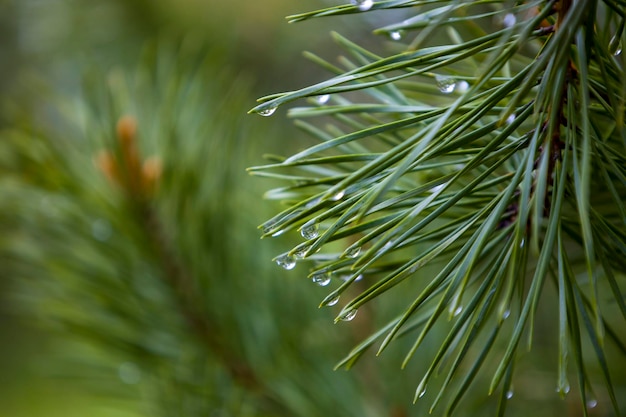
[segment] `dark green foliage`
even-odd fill
[[[438,348],[428,356],[426,368],[416,380],[415,401],[426,395],[431,410],[451,415],[472,384],[489,379],[479,395],[499,393],[498,415],[504,414],[520,359],[535,337],[554,339],[551,367],[556,390],[563,398],[570,390],[570,380],[583,405],[578,407],[584,416],[600,396],[616,416],[625,409],[618,401],[624,369],[611,364],[624,360],[626,241],[626,133],[624,122],[626,95],[626,59],[623,53],[625,1],[393,1],[359,2],[289,17],[294,22],[322,16],[405,9],[407,20],[374,31],[392,39],[388,55],[377,55],[337,34],[333,36],[346,52],[337,66],[313,54],[307,55],[334,75],[327,80],[296,91],[266,97],[251,111],[270,116],[280,105],[307,97],[309,105],[288,111],[300,128],[320,142],[289,157],[271,156],[271,164],[249,169],[253,174],[281,180],[285,186],[270,191],[266,197],[284,202],[288,207],[261,226],[265,237],[298,230],[306,240],[275,259],[288,269],[301,262],[311,264],[311,279],[335,283],[322,305],[342,300],[337,320],[347,319],[379,298],[395,300],[395,317],[355,349],[339,364],[350,368],[366,349],[375,346],[380,355],[400,337],[412,338],[402,366],[408,366],[430,337],[437,337]],[[537,333],[542,321],[558,329],[556,336]],[[322,123],[309,123],[308,117],[321,117]]]

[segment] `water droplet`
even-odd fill
[[[435,193],[440,191],[444,186],[444,184],[439,184],[434,186],[428,191],[431,193]]]
[[[505,310],[502,314],[502,319],[507,319],[510,315],[510,309]]]
[[[506,122],[508,125],[512,124],[515,120],[516,119],[516,115],[514,114],[512,114],[507,117]]]
[[[621,38],[615,34],[610,41],[609,46],[609,52],[615,56],[621,55],[622,51],[622,45]]]
[[[311,208],[315,206],[320,203],[321,199],[321,198],[318,197],[306,203],[305,207],[307,208]]]
[[[436,75],[435,78],[436,83],[438,88],[442,93],[447,94],[452,93],[454,90],[456,85],[456,81],[454,78],[450,77]]]
[[[389,32],[389,36],[392,40],[396,41],[400,41],[402,38],[402,33],[399,31],[391,31],[393,32]]]
[[[419,391],[418,398],[422,398],[425,394],[426,392],[426,388],[425,386]]]
[[[292,269],[296,266],[296,262],[295,258],[287,254],[284,254],[276,258],[276,263],[281,267],[287,270],[291,270]]]
[[[596,407],[598,403],[597,400],[592,398],[593,399],[589,399],[586,404],[588,406],[586,407],[591,409]]]
[[[456,91],[460,92],[458,93],[463,93],[467,91],[468,90],[470,86],[468,82],[464,80],[462,80],[458,82],[456,86]]]
[[[330,96],[329,94],[324,94],[316,97],[316,100],[318,104],[323,105],[329,102]]]
[[[510,13],[509,13],[505,15],[502,22],[504,27],[509,27],[513,26],[516,22],[516,18],[514,14]]]
[[[97,240],[102,242],[107,241],[111,237],[112,233],[112,228],[110,223],[105,219],[96,219],[92,224],[92,236]]]
[[[313,274],[311,278],[314,283],[320,286],[325,286],[329,285],[331,281],[330,274],[327,272],[318,272],[314,274]]]
[[[265,222],[261,227],[263,234],[266,234],[270,232],[275,226],[275,222]]]
[[[311,245],[307,245],[305,246],[300,247],[294,252],[294,256],[299,259],[302,259],[306,257],[311,247]]]
[[[356,5],[360,11],[366,11],[370,9],[374,5],[374,1],[372,0],[351,0],[351,4]]]
[[[454,312],[454,316],[458,316],[463,310],[463,308],[464,307],[460,306],[459,307],[458,306]]]
[[[259,115],[267,117],[268,116],[270,116],[276,112],[277,106],[270,106],[272,107],[268,107],[259,111],[258,112]]]
[[[345,321],[349,321],[353,320],[357,313],[357,311],[355,308],[344,313],[340,318],[340,320]]]
[[[361,251],[361,247],[357,246],[355,247],[351,247],[347,249],[344,253],[345,257],[350,258],[355,258],[359,255]]]
[[[120,364],[118,368],[118,376],[122,382],[129,385],[133,385],[139,383],[142,377],[141,371],[138,366],[134,363],[130,362],[125,362]]]
[[[346,274],[341,276],[341,279],[345,282],[351,279],[352,275],[350,274]],[[362,280],[364,275],[360,274],[354,279],[354,282],[357,282]]]
[[[324,305],[329,306],[333,306],[337,304],[340,298],[340,296],[336,296],[330,300]]]
[[[568,381],[566,380],[562,382],[561,382],[559,386],[557,386],[556,391],[558,393],[562,396],[563,396],[567,395],[570,391],[570,386]]]
[[[271,234],[271,237],[277,237],[285,233],[286,231],[286,229],[280,229]]]
[[[506,399],[511,399],[514,395],[514,391],[511,389],[510,389],[506,392],[505,397],[506,395]]]
[[[304,239],[309,240],[317,238],[319,235],[319,225],[316,223],[308,223],[304,225],[303,225],[301,229],[301,235]]]
[[[345,193],[345,190],[341,190],[338,192],[329,199],[332,201],[336,201],[340,200],[344,197]]]

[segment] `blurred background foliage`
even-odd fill
[[[272,184],[247,177],[245,167],[258,164],[262,152],[288,153],[304,146],[305,141],[282,116],[269,120],[245,114],[258,96],[305,85],[322,78],[322,70],[300,58],[303,48],[332,59],[337,50],[327,32],[338,27],[343,35],[368,45],[374,25],[369,20],[335,18],[287,25],[282,16],[323,7],[322,1],[252,0],[0,0],[0,287],[3,296],[0,311],[0,416],[96,416],[108,417],[169,416],[400,416],[426,414],[426,406],[410,404],[415,384],[426,364],[416,362],[400,372],[401,354],[373,360],[370,354],[350,372],[333,371],[333,366],[357,343],[385,321],[386,301],[376,301],[375,310],[362,309],[353,323],[331,325],[336,311],[316,308],[327,292],[269,262],[274,255],[292,247],[296,241],[259,241],[257,228],[275,209],[258,203],[261,193]],[[510,407],[511,415],[576,415],[575,399],[558,400],[554,394],[554,370],[530,361]],[[477,402],[469,395],[459,415],[484,415],[496,402]],[[517,412],[514,404],[519,392],[520,401],[532,399],[534,406]],[[599,406],[590,415],[610,415]],[[534,351],[552,348],[536,343]],[[400,342],[392,349],[407,350]],[[544,334],[556,331],[547,325]]]

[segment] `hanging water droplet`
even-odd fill
[[[342,275],[340,278],[345,282],[351,279],[352,275],[350,274],[344,274],[346,275]],[[362,280],[363,278],[363,274],[360,274],[352,281],[357,282],[358,282]]]
[[[286,229],[280,229],[271,234],[271,237],[277,237],[285,233],[286,231]]]
[[[458,316],[463,310],[463,308],[464,307],[460,306],[456,308],[454,312],[454,316]]]
[[[422,398],[425,395],[426,391],[426,387],[424,384],[424,387],[420,390],[418,394],[418,398]]]
[[[434,193],[439,192],[442,188],[443,190],[444,184],[440,184],[433,186],[429,191],[430,193]]]
[[[510,315],[510,309],[505,310],[502,314],[502,319],[507,319]]]
[[[341,190],[338,192],[329,199],[332,201],[336,201],[340,200],[344,197],[345,193],[345,190]]]
[[[509,27],[513,26],[516,22],[516,18],[514,14],[510,13],[509,13],[504,16],[502,23],[504,27]]]
[[[272,107],[268,107],[259,111],[258,114],[265,117],[270,116],[275,113],[276,109],[277,111],[277,106],[270,106]]]
[[[456,81],[454,78],[450,77],[436,75],[435,78],[436,83],[438,88],[442,93],[447,94],[452,93],[454,90],[456,85]]]
[[[402,33],[399,31],[391,31],[393,32],[389,32],[389,36],[392,40],[397,41],[401,40],[402,38]]]
[[[317,238],[319,235],[319,225],[316,223],[308,223],[304,225],[303,225],[301,229],[301,235],[304,239],[309,240]]]
[[[263,234],[268,234],[275,226],[275,222],[266,222],[266,223],[261,226],[261,227]]]
[[[373,6],[374,2],[373,0],[351,0],[351,4],[356,5],[360,11],[365,11],[369,10]]]
[[[470,86],[468,82],[464,80],[462,80],[458,82],[456,86],[456,91],[460,92],[458,93],[463,93],[467,91],[468,90]]]
[[[615,56],[617,56],[621,54],[622,50],[622,44],[621,39],[618,35],[614,35],[616,36],[613,36],[609,43],[609,52]]]
[[[316,100],[318,104],[323,105],[329,102],[330,96],[329,94],[324,94],[316,97]]]
[[[340,298],[340,296],[336,296],[328,301],[325,305],[328,306],[333,306],[337,304]]]
[[[506,395],[506,399],[510,399],[514,396],[514,392],[513,389],[510,389],[506,392],[505,397]]]
[[[291,270],[292,269],[296,266],[296,262],[295,258],[287,254],[284,254],[280,256],[275,260],[278,265],[283,268],[287,270]]]
[[[316,272],[311,278],[314,283],[320,286],[325,286],[329,285],[331,281],[330,274],[327,272]]]
[[[516,115],[514,114],[512,114],[508,116],[506,120],[507,125],[508,125],[512,124],[515,120],[516,119]]]
[[[358,246],[354,247],[351,247],[347,249],[344,253],[345,257],[350,258],[355,258],[360,254],[361,250],[362,249]]]
[[[299,248],[294,252],[294,256],[299,259],[302,259],[306,257],[311,247],[311,245],[307,245]]]
[[[558,393],[563,397],[569,393],[570,391],[570,387],[569,382],[567,380],[560,382],[559,386],[557,386],[556,391]]]
[[[349,321],[353,320],[357,313],[357,311],[355,308],[344,313],[340,318],[340,320],[345,321]]]
[[[588,400],[586,404],[587,408],[591,409],[596,407],[598,403],[596,399],[591,398],[591,399]]]
[[[321,200],[322,199],[318,197],[306,203],[305,207],[307,208],[311,208],[317,205]]]

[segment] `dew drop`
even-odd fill
[[[326,272],[319,272],[314,274],[311,278],[314,283],[320,286],[325,286],[329,285],[331,281],[330,274]]]
[[[570,391],[570,389],[571,389],[568,381],[566,380],[556,388],[556,392],[563,396],[567,395]]]
[[[425,395],[426,391],[426,387],[422,388],[424,389],[421,389],[418,395],[418,398],[422,398]]]
[[[268,107],[259,111],[258,114],[265,117],[270,116],[274,114],[277,108],[276,106],[271,106],[273,107]]]
[[[512,27],[516,22],[516,18],[514,14],[510,13],[509,13],[504,16],[502,23],[504,27]]]
[[[352,275],[350,274],[346,274],[341,276],[341,279],[345,282],[349,281],[352,277]],[[361,274],[360,274],[352,281],[356,282],[360,281],[363,279],[363,275]]]
[[[505,310],[502,314],[502,319],[507,319],[510,315],[510,310],[509,309]]]
[[[331,96],[328,94],[324,94],[316,97],[316,102],[321,105],[327,104]]]
[[[361,250],[362,249],[358,246],[356,247],[352,247],[348,248],[345,252],[345,256],[348,258],[355,258],[360,254]]]
[[[319,225],[316,223],[312,223],[308,224],[303,225],[301,229],[301,235],[304,239],[309,240],[317,238],[319,235]]]
[[[276,258],[276,263],[281,267],[287,270],[291,270],[292,269],[296,266],[296,262],[295,258],[287,254],[284,254]]]
[[[268,222],[264,224],[261,227],[263,234],[267,234],[275,227],[275,223],[273,222]]]
[[[463,310],[463,308],[464,307],[460,306],[456,308],[454,312],[454,316],[458,316]]]
[[[389,32],[389,36],[392,40],[396,41],[400,41],[402,38],[402,33],[399,31],[391,31],[393,32]]]
[[[508,125],[512,124],[515,120],[516,119],[516,115],[514,114],[512,114],[507,117],[506,122]]]
[[[435,75],[435,80],[438,88],[442,93],[447,94],[452,93],[454,90],[456,85],[456,81],[454,78],[437,75],[436,77]]]
[[[280,229],[271,234],[271,237],[277,237],[285,233],[287,231],[284,229]]]
[[[360,11],[365,11],[369,10],[373,6],[374,2],[373,0],[351,0],[351,4],[356,5]]]
[[[468,90],[470,86],[468,82],[464,80],[462,80],[458,82],[456,86],[456,91],[460,92],[458,93],[463,93],[467,91]]]
[[[303,246],[297,249],[294,253],[295,258],[302,259],[306,257],[311,247],[311,245],[305,245],[307,246]]]
[[[333,306],[337,304],[340,298],[340,296],[337,296],[329,300],[326,304],[326,306]]]
[[[514,395],[514,391],[511,389],[507,391],[505,395],[506,397],[506,399],[511,399]]]
[[[353,320],[357,313],[357,311],[355,308],[344,313],[340,318],[340,320],[345,321],[349,321]]]
[[[589,399],[586,404],[587,408],[592,409],[596,407],[598,403],[597,400],[592,398],[593,399]]]
[[[622,51],[622,43],[620,37],[616,36],[615,34],[610,41],[609,46],[609,52],[615,56],[621,55]]]
[[[336,201],[340,200],[344,197],[345,193],[345,190],[341,190],[338,192],[329,199],[332,201]]]
[[[439,184],[434,186],[428,191],[431,193],[435,193],[440,191],[444,186],[444,184]]]

